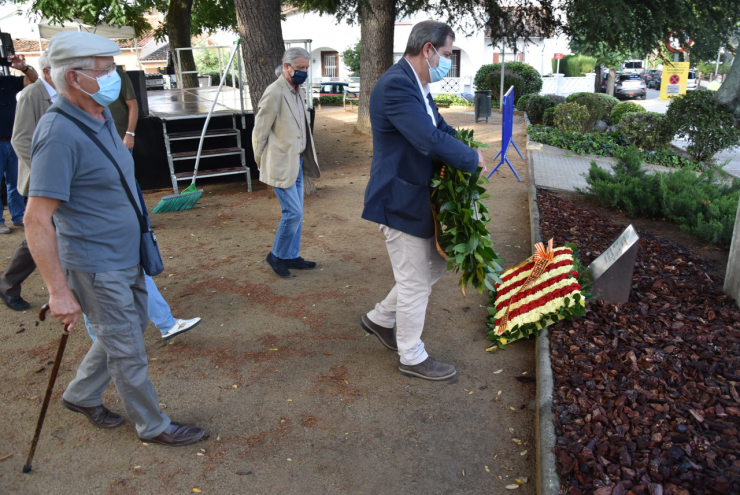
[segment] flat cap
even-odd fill
[[[52,67],[60,65],[71,59],[86,57],[102,57],[113,56],[121,53],[120,47],[113,41],[102,36],[86,32],[70,31],[63,31],[53,36],[50,41],[49,52],[49,58]]]

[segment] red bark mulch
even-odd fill
[[[722,291],[722,280],[710,279],[702,260],[680,245],[646,234],[641,237],[629,303],[617,306],[593,300],[585,317],[551,327],[550,344],[555,383],[554,402],[557,466],[565,494],[636,495],[740,494],[740,310]],[[557,246],[572,241],[578,245],[582,262],[588,266],[624,229],[585,209],[542,190],[538,194],[543,240],[554,236]]]

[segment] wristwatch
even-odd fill
[[[26,69],[19,69],[22,73],[26,73],[29,69],[29,67],[26,63],[25,68]]]
[[[131,135],[133,137],[135,137],[135,133],[133,132],[126,131],[126,134]]]

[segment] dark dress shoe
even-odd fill
[[[304,260],[301,256],[296,258],[284,260],[286,267],[290,269],[312,269],[316,268],[317,264],[318,263],[310,261]]]
[[[124,418],[120,415],[111,411],[102,405],[91,407],[84,407],[75,405],[63,399],[62,400],[62,405],[69,410],[83,414],[92,424],[100,428],[114,428],[120,425],[124,422]]]
[[[202,428],[197,426],[181,424],[172,422],[164,431],[157,436],[149,439],[138,437],[145,442],[157,443],[172,446],[183,446],[195,443],[203,439],[206,431]]]
[[[382,327],[374,323],[365,315],[362,315],[360,322],[360,326],[369,333],[375,335],[384,346],[390,350],[397,351],[397,345],[395,333],[393,328]]]
[[[24,311],[30,308],[30,304],[26,301],[20,296],[7,296],[0,293],[0,297],[6,306],[11,309],[15,311]]]
[[[274,256],[272,252],[267,255],[266,260],[272,269],[274,273],[281,277],[286,278],[290,277],[291,275],[286,265],[286,260],[281,259]]]

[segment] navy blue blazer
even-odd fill
[[[427,112],[422,93],[412,67],[404,58],[390,68],[377,82],[370,96],[370,112],[373,140],[373,156],[370,177],[365,194],[365,206],[361,218],[378,223],[420,238],[430,238],[434,236],[434,223],[431,208],[431,182],[433,174],[433,159],[440,160],[464,172],[474,172],[478,165],[478,153],[453,137],[457,132],[446,123],[438,111],[430,95],[428,97],[437,125],[433,125]]]

